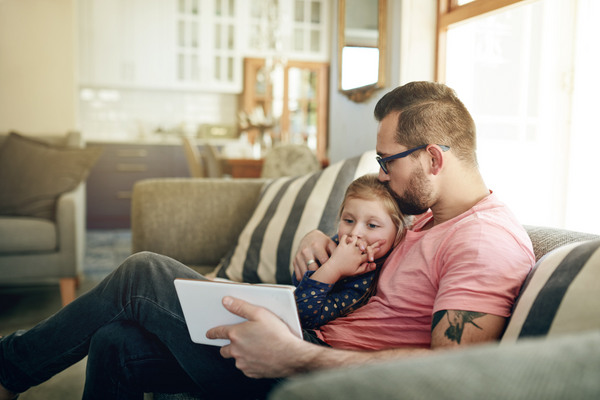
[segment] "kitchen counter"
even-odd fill
[[[86,143],[110,144],[149,145],[173,145],[182,146],[182,137],[175,135],[151,135],[153,136],[139,137],[119,137],[115,136],[111,137],[107,136],[98,137],[90,136],[83,136]],[[237,139],[205,139],[195,138],[199,145],[207,143],[214,146],[239,145],[240,141]]]

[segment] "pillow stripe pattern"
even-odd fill
[[[328,234],[335,231],[338,211],[347,186],[357,177],[369,173],[376,172],[378,168],[374,151],[368,151],[361,156],[341,161],[328,167],[324,170],[302,176],[280,178],[267,182],[253,215],[242,232],[234,249],[221,261],[217,274],[221,278],[252,283],[270,283],[291,284],[292,261],[300,241],[310,230],[319,229]]]
[[[522,338],[538,336],[552,336],[592,329],[600,329],[600,250],[600,239],[581,243],[573,243],[559,248],[549,253],[540,260],[524,285],[505,333],[501,343],[513,343]]]
[[[260,282],[258,275],[259,258],[260,246],[263,241],[268,225],[276,211],[281,199],[289,187],[297,178],[287,180],[280,188],[269,205],[262,219],[252,234],[243,267],[243,280],[246,282]]]
[[[301,219],[304,207],[319,178],[320,178],[323,172],[319,172],[313,174],[308,178],[299,192],[295,200],[282,232],[277,249],[276,262],[277,266],[276,277],[276,282],[286,282],[290,273],[289,272],[288,263],[296,231]]]

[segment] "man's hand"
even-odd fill
[[[301,281],[306,271],[311,270],[316,270],[319,264],[321,265],[325,263],[336,247],[336,244],[327,235],[317,230],[315,230],[308,233],[301,241],[297,252],[294,258],[293,265],[297,280]],[[316,261],[320,262],[318,265]]]
[[[226,296],[223,300],[224,307],[230,312],[248,320],[235,325],[220,326],[209,330],[206,335],[208,339],[229,339],[231,343],[221,348],[220,353],[224,358],[235,358],[237,368],[250,378],[273,378],[289,376],[304,370],[303,361],[311,352],[311,345],[294,335],[287,325],[278,317],[267,309],[249,304],[241,300]],[[309,348],[305,349],[308,344]]]

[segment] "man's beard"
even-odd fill
[[[422,167],[420,166],[410,179],[408,186],[403,195],[400,195],[391,189],[391,191],[401,211],[405,215],[420,215],[426,212],[431,207],[431,183],[426,178]]]

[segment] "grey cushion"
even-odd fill
[[[272,393],[269,400],[293,400],[338,399],[342,400],[367,399],[447,399],[467,400],[498,399],[530,400],[600,399],[600,331],[594,331],[551,340],[527,340],[508,347],[493,345],[472,348],[464,351],[441,353],[433,356],[332,371],[322,371],[292,380]]]
[[[588,241],[589,240],[600,239],[600,235],[579,232],[563,229],[536,226],[524,225],[524,227],[531,239],[536,257],[536,261],[539,261],[541,257],[553,250],[564,245],[576,242]]]
[[[97,147],[82,149],[55,146],[47,143],[22,136],[12,132],[0,147],[0,215],[11,216],[29,216],[54,220],[56,201],[61,194],[75,189],[87,176],[91,168],[100,156],[102,149]]]
[[[55,251],[57,246],[57,235],[55,223],[46,219],[23,217],[0,217],[0,249],[0,254],[17,253],[46,252]]]

